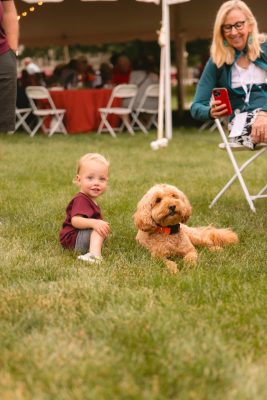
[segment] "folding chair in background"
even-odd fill
[[[16,108],[16,118],[15,131],[11,133],[15,133],[22,125],[23,127],[27,133],[31,134],[31,130],[29,126],[26,121],[26,120],[30,114],[31,114],[32,110],[31,108]]]
[[[217,127],[216,122],[213,120],[206,120],[199,128],[199,130],[200,132],[206,129],[209,129],[210,132],[214,132],[213,131],[218,128]],[[227,117],[224,117],[220,118],[221,125],[227,127],[228,125],[228,119]]]
[[[248,159],[240,166],[238,164],[234,155],[234,152],[239,151],[246,151],[251,152],[251,150],[242,145],[235,143],[229,142],[219,119],[215,119],[215,122],[221,136],[223,143],[219,144],[219,149],[226,150],[230,160],[234,169],[234,174],[232,177],[216,196],[208,208],[212,208],[219,199],[236,180],[238,179],[246,199],[249,205],[250,209],[254,212],[256,212],[254,201],[258,199],[267,198],[267,184],[254,195],[250,194],[244,179],[242,172],[255,160],[266,152],[267,148],[267,143],[263,143],[257,144],[256,149],[252,151],[253,155]]]
[[[99,108],[98,111],[100,112],[101,120],[97,133],[100,134],[104,131],[108,131],[112,137],[116,138],[117,136],[114,130],[118,130],[121,132],[125,126],[130,134],[134,136],[134,132],[131,125],[130,121],[130,117],[132,117],[132,109],[133,105],[137,92],[137,86],[133,84],[121,84],[114,87],[113,89],[107,105],[105,108]],[[108,116],[112,114],[116,115],[121,118],[122,122],[121,126],[118,128],[113,128],[108,120]],[[127,105],[123,106],[123,102],[121,107],[116,107],[112,106],[114,101],[118,97],[122,102],[125,98],[127,101]]]
[[[145,104],[150,100],[154,99],[158,100],[159,96],[159,84],[152,84],[147,87],[141,100],[140,99],[140,103],[137,107],[133,112],[132,128],[136,123],[142,131],[146,134],[148,134],[148,131],[152,126],[153,125],[157,128],[158,103],[158,102],[159,101],[155,102],[155,107],[149,106]],[[140,114],[146,114],[150,116],[149,120],[146,125],[140,120]]]
[[[41,86],[27,86],[26,89],[26,93],[32,108],[32,112],[37,118],[37,123],[35,127],[31,131],[30,135],[32,138],[41,126],[44,131],[48,132],[48,137],[52,136],[56,132],[61,132],[67,135],[67,132],[63,122],[64,115],[66,111],[65,109],[57,109],[51,97],[49,91],[45,87]],[[49,128],[47,129],[44,124],[44,120],[49,116],[52,117],[51,123]]]

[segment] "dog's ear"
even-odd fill
[[[137,210],[134,215],[134,222],[136,227],[140,230],[147,232],[152,232],[154,231],[156,227],[156,223],[153,221],[151,213],[152,209],[152,207],[149,201],[145,197],[139,202],[137,206]]]
[[[192,213],[192,208],[190,203],[188,199],[185,194],[181,192],[179,197],[183,204],[180,210],[181,218],[181,222],[184,223],[189,219]]]

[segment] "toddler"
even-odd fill
[[[89,153],[81,157],[78,162],[76,179],[74,181],[80,190],[67,206],[66,213],[66,218],[60,232],[60,243],[66,249],[72,249],[83,254],[77,257],[78,259],[92,263],[99,263],[102,259],[101,254],[103,242],[110,232],[109,223],[103,220],[100,208],[96,201],[98,197],[104,193],[107,187],[109,167],[109,162],[102,155],[95,153]]]

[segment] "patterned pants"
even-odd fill
[[[252,150],[254,150],[256,145],[252,142],[251,135],[252,126],[254,122],[258,112],[262,109],[259,108],[254,110],[247,113],[246,123],[245,124],[241,135],[231,139],[230,141],[233,142],[240,144]],[[229,125],[229,129],[230,131],[232,127],[234,122],[234,117],[233,119]]]

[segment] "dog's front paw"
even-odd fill
[[[170,260],[165,260],[165,264],[170,273],[175,274],[179,272],[178,268],[177,267],[176,263]]]
[[[183,259],[185,264],[189,267],[191,266],[195,266],[197,263],[197,259],[198,257],[196,252],[190,252],[185,255]]]

